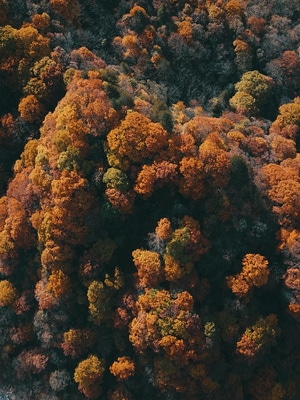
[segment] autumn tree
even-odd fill
[[[78,1],[79,0],[50,0],[50,5],[57,14],[59,16],[65,20],[66,21],[73,22],[79,17],[80,13],[80,5]]]
[[[33,27],[37,29],[38,31],[42,32],[48,28],[49,28],[51,20],[49,15],[46,13],[44,12],[40,14],[34,14],[31,19]]]
[[[112,316],[113,298],[117,291],[121,288],[123,284],[123,280],[120,271],[116,267],[115,272],[113,277],[106,275],[105,281],[99,281],[93,280],[89,285],[87,293],[87,297],[89,302],[89,309],[90,319],[94,324],[99,325],[103,322],[109,320]]]
[[[286,272],[283,277],[285,286],[291,291],[289,304],[288,305],[288,310],[291,315],[295,318],[298,319],[300,314],[300,298],[299,294],[300,282],[300,271],[297,267],[293,266],[293,267],[288,268]]]
[[[69,276],[65,274],[62,270],[59,269],[52,272],[48,279],[48,282],[45,288],[48,292],[52,293],[55,298],[60,298],[63,296],[67,296],[71,291],[71,281]]]
[[[256,70],[244,72],[240,82],[235,85],[236,90],[236,94],[230,99],[230,105],[238,111],[248,113],[251,115],[255,115],[260,113],[264,111],[264,108],[271,99],[272,95],[272,88],[274,84],[272,79],[267,76],[262,74]]]
[[[251,364],[256,361],[266,352],[273,346],[276,344],[276,338],[280,335],[280,331],[277,325],[277,318],[275,314],[271,314],[265,317],[261,317],[250,327],[246,329],[241,338],[236,345],[236,353],[240,356],[247,362]]]
[[[236,39],[233,43],[234,47],[235,55],[236,53],[235,62],[237,66],[237,67],[241,73],[245,73],[245,72],[250,70],[252,65],[253,57],[253,53],[251,48],[252,47],[248,45],[248,43],[240,39]],[[238,100],[237,98],[236,101]]]
[[[49,360],[49,356],[41,349],[37,348],[32,348],[30,349],[25,349],[18,355],[17,360],[17,376],[22,377],[27,376],[31,374],[38,374],[45,370],[47,366]]]
[[[89,399],[96,399],[101,394],[102,390],[102,381],[105,368],[104,360],[100,359],[95,355],[91,355],[79,363],[75,370],[74,375],[74,380],[78,385],[78,389]]]
[[[126,19],[126,16],[128,20],[128,26],[133,30],[138,33],[142,33],[142,32],[146,25],[149,20],[149,16],[144,8],[140,6],[136,5],[130,9],[128,17],[126,15],[122,18]]]
[[[165,253],[163,256],[165,264],[164,268],[165,270],[166,279],[172,281],[180,278],[190,273],[194,264],[200,257],[203,254],[209,249],[209,242],[202,235],[198,221],[186,215],[180,222],[180,227],[174,230],[171,236],[167,241],[165,247]]]
[[[118,381],[122,381],[127,380],[127,379],[135,374],[135,365],[133,361],[130,357],[126,356],[122,356],[124,357],[118,357],[117,361],[114,361],[110,368],[109,368],[111,373],[116,377]]]
[[[15,302],[17,299],[17,291],[13,284],[10,281],[6,280],[1,280],[0,283],[0,306],[3,307],[12,306]]]
[[[264,285],[268,282],[269,274],[270,274],[269,265],[267,259],[259,254],[248,254],[243,257],[242,263],[242,270],[238,275],[227,277],[227,283],[232,292],[239,297],[243,298],[247,298],[250,292],[253,287],[260,287]]]
[[[20,113],[21,118],[22,118],[26,121],[32,123],[37,122],[41,122],[42,119],[44,115],[44,108],[43,106],[36,97],[32,94],[21,99],[18,109]]]
[[[224,142],[217,133],[211,133],[206,139],[199,147],[199,157],[204,166],[203,169],[207,178],[207,176],[213,179],[214,184],[219,187],[225,187],[228,183],[230,167],[230,159],[229,155],[226,150],[226,147]]]
[[[63,334],[63,342],[61,343],[61,347],[65,355],[69,356],[73,358],[77,358],[85,354],[92,349],[94,344],[95,344],[96,338],[95,332],[90,329],[71,328]]]
[[[277,117],[272,126],[273,128],[276,127],[282,129],[289,125],[295,125],[299,126],[300,124],[300,100],[297,96],[293,102],[284,104],[279,107],[279,113]]]
[[[165,160],[158,162],[155,161],[152,165],[143,165],[142,169],[138,174],[134,188],[135,192],[143,196],[144,200],[145,199],[151,196],[155,189],[169,184],[173,184],[177,183],[177,175],[178,177],[177,168],[177,163],[172,163]]]
[[[206,187],[204,179],[205,174],[204,169],[204,164],[199,158],[195,157],[183,157],[180,163],[179,169],[180,173],[179,178],[179,190],[183,195],[187,197],[191,197],[193,200],[197,200],[202,197],[206,194]]]
[[[73,263],[75,259],[75,252],[73,248],[69,245],[62,243],[57,243],[52,240],[48,240],[45,242],[45,246],[41,254],[41,263],[44,268],[49,272],[56,271],[61,271],[66,274],[72,271]]]
[[[276,400],[283,400],[287,394],[283,386],[279,381],[277,372],[272,366],[267,364],[268,365],[263,366],[255,373],[248,386],[248,391],[254,396],[255,400],[261,400],[265,399]]]
[[[137,304],[138,310],[138,317],[134,318],[130,325],[130,333],[129,337],[135,348],[141,353],[148,348],[154,348],[157,346],[162,350],[166,351],[169,357],[177,359],[180,353],[184,356],[184,350],[188,344],[188,339],[190,335],[188,328],[184,322],[188,315],[192,310],[194,302],[192,296],[187,292],[182,292],[173,298],[169,292],[164,290],[149,289],[144,294],[139,296]],[[165,318],[160,316],[156,316],[156,309],[162,310],[159,313],[167,312],[168,309],[171,315]],[[198,318],[195,314],[192,319]],[[174,310],[171,308],[174,304]],[[192,353],[190,356],[193,357]]]
[[[145,356],[150,352],[154,352],[152,362],[155,369],[158,362],[163,361],[165,368],[161,369],[159,374],[155,374],[155,384],[161,388],[173,387],[177,392],[182,393],[186,391],[186,386],[183,390],[183,385],[188,383],[192,384],[193,379],[185,373],[176,384],[172,384],[175,375],[179,379],[180,373],[190,369],[196,362],[205,358],[206,352],[201,322],[199,317],[193,310],[194,300],[190,293],[184,291],[173,294],[166,290],[148,289],[145,293],[138,296],[137,303],[137,314],[130,323],[129,330],[129,339],[133,345],[138,354]]]
[[[139,282],[141,286],[154,287],[162,281],[164,277],[163,273],[163,269],[161,263],[160,256],[158,253],[147,250],[137,249],[132,252],[133,257],[133,261],[137,269],[138,279],[139,277]]]
[[[107,137],[108,151],[108,161],[111,166],[123,170],[127,170],[130,166],[131,163],[142,163],[149,159],[153,159],[154,155],[160,152],[167,144],[167,133],[159,123],[153,123],[150,119],[139,113],[134,111],[128,113],[125,119],[122,121],[120,126],[109,132]]]
[[[202,235],[198,221],[186,215],[179,221],[178,225],[174,225],[166,218],[160,219],[155,229],[155,232],[149,235],[148,245],[151,251],[138,249],[133,252],[134,263],[138,271],[139,282],[146,286],[154,286],[166,279],[167,281],[174,282],[190,274],[193,269],[195,262],[199,260],[200,256],[208,251],[210,244],[208,240]]]

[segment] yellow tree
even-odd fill
[[[96,356],[91,354],[88,358],[80,362],[76,368],[74,374],[74,380],[78,385],[78,389],[89,399],[93,400],[97,399],[100,395],[102,391],[102,384],[103,376],[105,369],[104,361]]]
[[[17,299],[17,291],[13,284],[10,281],[6,280],[1,280],[0,283],[0,307],[4,307],[13,306],[13,305]]]

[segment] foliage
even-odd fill
[[[244,112],[251,115],[255,115],[258,113],[263,113],[267,105],[271,100],[273,92],[272,91],[272,87],[274,84],[271,78],[262,74],[259,71],[256,70],[252,71],[248,71],[244,73],[240,81],[235,85],[236,93],[230,100],[230,105],[234,108],[239,112]]]
[[[122,356],[124,357],[119,357],[110,367],[110,372],[116,377],[118,381],[122,381],[128,379],[129,377],[134,375],[135,371],[135,366],[134,362],[129,358],[131,357]]]
[[[300,115],[299,0],[204,1],[160,0],[131,2],[124,0],[95,1],[61,0],[42,1],[0,0],[0,362],[0,397],[23,399],[133,399],[294,400],[299,398],[300,240],[300,178]]]
[[[228,277],[227,283],[233,293],[242,298],[247,297],[250,291],[254,287],[260,287],[267,283],[270,272],[268,265],[268,261],[262,256],[258,254],[246,254],[242,261],[242,265],[243,267],[241,272],[235,276]]]
[[[83,392],[87,398],[92,399],[96,399],[100,395],[101,391],[101,387],[102,379],[105,368],[103,360],[94,355],[90,355],[88,358],[80,362],[76,368],[74,374],[74,379],[78,386],[79,390]]]
[[[160,152],[167,144],[167,133],[159,123],[154,123],[148,118],[137,112],[133,111],[128,113],[126,117],[121,123],[120,127],[116,128],[110,132],[107,137],[109,153],[109,164],[113,167],[118,167],[123,170],[128,169],[130,163],[140,163]]]
[[[275,344],[276,338],[280,333],[277,327],[277,319],[275,315],[270,315],[264,318],[260,317],[256,323],[251,327],[246,329],[241,338],[237,343],[236,352],[247,359],[250,363],[262,353],[266,352],[268,348]]]
[[[1,280],[0,283],[0,306],[3,307],[11,306],[13,305],[17,298],[17,292],[15,288],[11,282],[7,280]]]

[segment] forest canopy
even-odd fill
[[[137,399],[180,400],[299,400],[300,244],[300,22],[299,1],[255,0],[136,0],[56,0],[44,1],[0,0],[0,361],[0,399],[53,400],[132,400]]]

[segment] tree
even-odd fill
[[[122,381],[127,380],[127,379],[135,374],[135,365],[133,361],[130,357],[126,356],[122,356],[124,357],[118,357],[117,361],[114,361],[110,368],[109,368],[111,373],[116,377],[118,381]]]
[[[298,221],[300,217],[299,208],[299,204],[300,200],[298,195],[300,188],[300,184],[298,181],[291,179],[281,180],[277,185],[274,185],[267,193],[269,197],[274,204],[273,210],[279,217],[279,221],[282,225],[289,224],[293,221]]]
[[[10,281],[6,280],[1,280],[0,283],[0,307],[6,307],[13,306],[17,299],[17,291],[13,284]]]
[[[90,319],[94,324],[99,325],[104,322],[112,318],[113,298],[117,291],[121,288],[123,284],[123,280],[119,270],[116,267],[115,272],[113,277],[109,277],[107,274],[104,281],[99,281],[93,280],[89,285],[87,293],[87,297],[89,302],[89,309]]]
[[[149,16],[147,13],[145,9],[137,5],[136,5],[130,9],[129,15],[126,15],[122,18],[127,19],[128,19],[128,24],[130,28],[131,29],[136,32],[136,33],[141,34],[146,26],[149,20]]]
[[[39,307],[42,310],[49,310],[53,308],[54,306],[58,305],[58,299],[54,297],[54,296],[51,292],[46,290],[46,287],[47,283],[42,279],[36,283],[34,292],[36,300],[38,301]]]
[[[271,314],[266,317],[261,317],[250,327],[246,329],[241,338],[236,345],[236,353],[241,356],[247,362],[251,364],[256,361],[267,351],[276,344],[276,339],[279,335],[280,331],[277,325],[277,318],[275,314]]]
[[[256,101],[254,97],[250,94],[244,91],[237,91],[235,95],[231,98],[229,102],[231,107],[235,109],[237,112],[249,115],[257,115],[259,111],[257,107]]]
[[[78,1],[79,0],[50,0],[50,4],[54,11],[62,18],[67,21],[72,22],[76,21],[80,14],[80,5]]]
[[[65,274],[62,270],[58,269],[59,270],[54,270],[51,274],[48,279],[48,282],[45,288],[48,292],[52,293],[54,297],[59,299],[60,298],[64,296],[68,296],[71,292],[71,281],[69,276]]]
[[[153,159],[153,157],[167,146],[167,133],[159,123],[154,123],[147,117],[135,111],[132,111],[127,114],[119,127],[110,131],[107,137],[108,151],[109,149],[108,158],[109,164],[113,167],[119,168],[122,170],[127,170],[131,163],[142,163],[149,159]]]
[[[48,28],[49,28],[51,20],[49,15],[47,13],[43,12],[42,14],[34,14],[31,19],[33,27],[37,29],[38,31],[42,32]]]
[[[282,53],[280,60],[280,66],[282,71],[284,75],[283,82],[284,90],[288,90],[288,93],[291,93],[291,97],[296,96],[299,90],[300,86],[300,81],[299,77],[300,69],[300,59],[298,54],[295,51],[287,50]]]
[[[28,350],[24,350],[18,355],[17,360],[18,363],[17,366],[19,370],[17,372],[19,376],[35,374],[38,374],[45,370],[47,366],[49,360],[49,356],[44,353],[41,349],[37,348],[33,348]]]
[[[21,118],[22,118],[26,121],[32,123],[37,122],[41,122],[44,115],[44,108],[40,101],[32,94],[21,99],[20,104],[19,102],[18,110],[20,113]]]
[[[161,266],[160,255],[157,253],[152,251],[137,249],[132,252],[133,260],[136,267],[139,280],[139,284],[143,287],[154,287],[160,283],[164,279],[162,264]]]
[[[235,53],[236,54],[235,61],[237,67],[240,72],[243,73],[250,70],[252,65],[253,57],[251,46],[248,45],[248,43],[240,39],[237,39],[233,41],[233,42]],[[231,105],[233,105],[233,107],[237,108],[239,107],[235,107],[234,100]],[[237,100],[236,98],[235,101]]]
[[[134,189],[138,194],[142,195],[145,199],[151,196],[156,187],[160,187],[166,184],[173,183],[173,184],[177,182],[177,164],[169,162],[164,160],[165,161],[155,162],[150,165],[143,165],[143,166],[137,177],[136,182]]]
[[[27,250],[33,247],[36,241],[30,222],[22,204],[19,201],[12,197],[5,196],[1,199],[0,206],[0,211],[2,214],[0,217],[0,225],[1,229],[0,236],[0,252],[2,259],[9,258],[13,259],[16,255],[16,248]]]
[[[179,190],[185,197],[190,197],[194,200],[198,200],[200,198],[205,196],[206,192],[206,186],[204,182],[204,165],[202,161],[195,157],[183,157],[180,163],[179,169],[180,173],[179,178]]]
[[[88,328],[82,329],[71,328],[66,332],[64,332],[63,337],[64,341],[61,343],[61,347],[65,355],[73,358],[77,358],[82,356],[92,349],[94,345],[96,340],[96,336],[95,332]]]
[[[204,238],[200,230],[200,226],[198,221],[191,217],[186,215],[182,219],[179,224],[179,228],[175,229],[170,239],[166,244],[166,254],[174,258],[183,264],[197,261],[203,253],[204,254],[208,249],[210,245],[207,239]]]
[[[258,254],[246,254],[242,261],[242,270],[238,275],[227,277],[227,283],[233,293],[242,298],[247,298],[251,289],[254,287],[260,287],[264,285],[268,282],[270,271],[268,267],[269,264],[265,257]]]
[[[71,378],[69,372],[65,369],[61,369],[63,370],[56,370],[52,372],[51,373],[49,377],[49,383],[51,388],[56,392],[60,392],[67,388],[70,384],[71,382]]]
[[[189,43],[192,41],[193,37],[193,32],[192,28],[191,17],[186,17],[185,20],[181,21],[178,25],[178,34],[183,37],[186,42]]]
[[[57,243],[52,240],[45,241],[45,247],[41,254],[41,264],[47,271],[51,272],[57,270],[61,270],[64,274],[69,273],[73,270],[73,265],[76,255],[74,249],[69,245],[62,243]]]
[[[272,101],[273,90],[272,89],[274,84],[272,79],[267,76],[262,74],[256,70],[244,72],[240,82],[235,85],[236,93],[230,100],[231,106],[241,111],[245,111],[251,115],[255,115],[258,113],[265,113],[265,109],[268,103]]]
[[[217,133],[211,133],[206,139],[199,147],[199,158],[203,164],[203,169],[206,174],[213,180],[213,184],[219,187],[225,187],[227,184],[229,179],[230,165],[230,159],[229,155],[226,150],[226,147],[224,142]]]
[[[271,148],[272,148],[275,154],[275,155],[279,161],[283,161],[285,159],[291,158],[295,158],[297,152],[296,148],[296,144],[294,140],[286,138],[281,135],[275,135],[272,140],[271,144]]]
[[[272,127],[278,127],[281,129],[289,125],[295,125],[300,126],[300,98],[296,98],[295,97],[294,102],[284,104],[279,107],[279,114],[273,124]]]
[[[159,220],[155,229],[155,234],[162,240],[166,240],[170,239],[173,232],[173,231],[170,220],[166,218],[163,218]]]
[[[196,360],[201,357],[203,346],[202,342],[203,338],[199,316],[193,312],[194,300],[190,293],[185,291],[172,295],[169,291],[165,290],[150,289],[138,297],[137,304],[137,315],[130,324],[129,339],[139,353],[144,353],[147,349],[164,354],[167,358],[176,362],[181,366],[186,365],[192,360]],[[195,346],[199,346],[197,351]]]
[[[105,196],[113,208],[117,209],[118,210],[123,214],[132,214],[133,212],[133,207],[135,198],[135,194],[134,192],[130,190],[126,192],[124,192],[118,189],[114,188],[108,188],[105,192]]]
[[[248,390],[251,395],[254,396],[255,400],[283,400],[287,394],[282,384],[278,382],[278,374],[272,366],[267,364],[268,365],[263,366],[255,373],[248,386]]]
[[[154,186],[156,179],[156,174],[155,167],[152,165],[143,165],[142,169],[141,170],[138,175],[135,186],[134,187],[135,192],[136,192],[146,198],[151,196],[154,190]]]
[[[106,185],[107,188],[111,188],[120,190],[126,192],[129,188],[129,181],[127,176],[124,171],[121,170],[117,168],[112,167],[107,169],[103,176],[103,181]]]
[[[103,360],[98,358],[96,355],[90,355],[88,358],[80,362],[76,368],[74,374],[74,381],[78,384],[78,388],[88,399],[95,400],[101,394],[102,390],[101,386],[102,384],[103,375],[105,370],[105,365]]]
[[[265,28],[266,24],[266,20],[263,18],[259,18],[255,16],[252,16],[247,19],[247,23],[252,32],[256,35],[261,35],[263,32]]]
[[[288,306],[288,310],[293,317],[297,319],[299,318],[300,312],[300,298],[299,294],[300,286],[300,270],[296,267],[291,267],[290,269],[289,267],[283,277],[285,286],[291,291],[290,295],[290,301]]]

